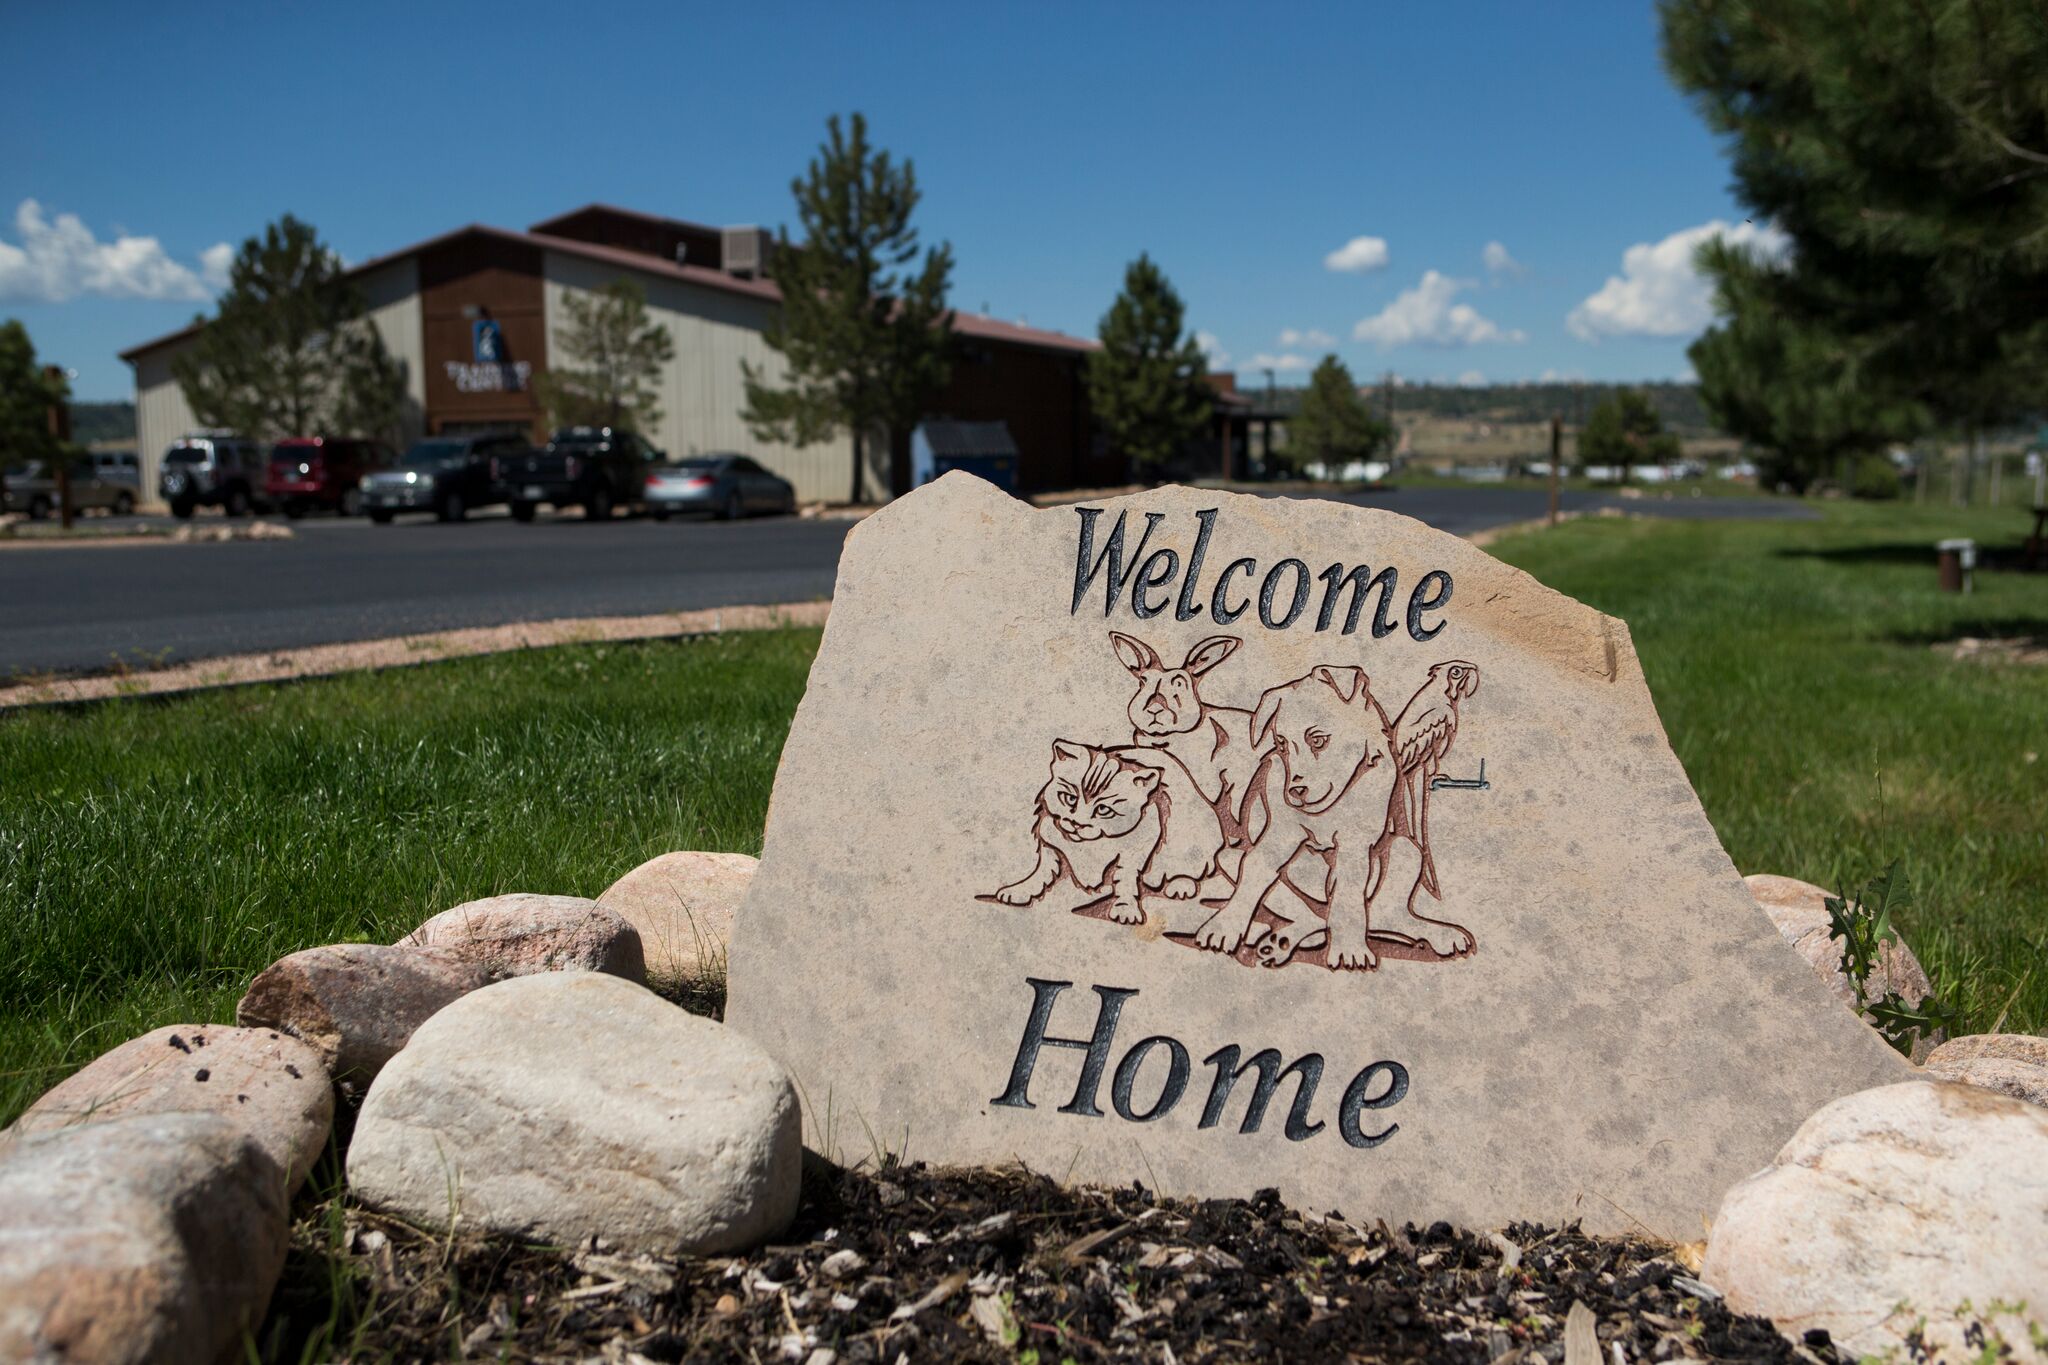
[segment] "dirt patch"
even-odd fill
[[[917,1165],[867,1174],[812,1165],[797,1223],[780,1243],[744,1257],[676,1261],[615,1255],[596,1245],[564,1253],[477,1238],[449,1241],[335,1202],[301,1219],[294,1250],[260,1342],[266,1358],[437,1358],[464,1355],[510,1360],[891,1362],[907,1360],[1078,1362],[1374,1361],[1555,1362],[1564,1360],[1568,1319],[1598,1332],[1598,1362],[1683,1359],[1833,1362],[1838,1357],[1820,1332],[1796,1346],[1763,1320],[1736,1316],[1690,1276],[1688,1249],[1518,1224],[1492,1235],[1299,1213],[1266,1192],[1251,1200],[1168,1201],[1140,1189],[1070,1188],[1021,1170],[933,1171]]]
[[[0,687],[0,708],[161,694],[392,667],[553,645],[652,639],[823,624],[830,610],[828,601],[769,606],[743,606],[650,616],[581,618],[467,629],[219,658],[165,668],[88,677],[34,679]]]
[[[2035,635],[2006,637],[1963,637],[1935,645],[1936,650],[1956,660],[1992,664],[2048,665],[2048,636]]]

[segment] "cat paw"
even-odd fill
[[[1378,959],[1368,943],[1358,942],[1340,947],[1333,944],[1326,957],[1326,965],[1332,970],[1372,970],[1378,967]]]
[[[1222,912],[1208,919],[1195,933],[1195,943],[1202,949],[1228,954],[1235,953],[1244,940],[1245,929],[1241,921],[1235,921]]]
[[[1035,897],[1024,883],[999,888],[993,895],[993,899],[1005,905],[1014,906],[1028,905]]]
[[[1145,916],[1143,910],[1135,900],[1131,901],[1112,900],[1108,908],[1108,918],[1113,922],[1121,924],[1139,924],[1144,922]]]
[[[1471,953],[1476,945],[1472,934],[1460,926],[1430,922],[1415,937],[1442,958],[1460,957]]]
[[[1197,878],[1181,875],[1166,878],[1162,892],[1168,899],[1185,900],[1194,898],[1200,890],[1201,883]]]

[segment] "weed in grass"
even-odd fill
[[[1854,899],[1843,891],[1823,902],[1830,919],[1830,936],[1841,944],[1840,969],[1853,986],[1857,1010],[1866,1016],[1896,1050],[1910,1057],[1918,1041],[1934,1041],[1961,1024],[1956,1010],[1943,1004],[1934,991],[1917,1001],[1908,1001],[1894,988],[1873,999],[1870,993],[1871,980],[1888,948],[1900,943],[1892,921],[1893,910],[1910,903],[1910,883],[1895,859],[1881,874],[1869,880]]]

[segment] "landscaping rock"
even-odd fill
[[[355,1128],[347,1163],[349,1183],[362,1202],[423,1224],[445,1228],[453,1215],[465,1226],[565,1245],[598,1235],[618,1250],[666,1255],[724,1252],[752,1245],[782,1229],[794,1214],[799,1190],[800,1124],[793,1086],[781,1067],[752,1041],[709,1020],[690,1015],[640,987],[603,974],[577,972],[516,977],[465,996],[427,1021],[373,1083]]]
[[[1987,1034],[1951,1039],[1932,1050],[1925,1062],[1926,1071],[1940,1079],[1992,1090],[2048,1108],[2048,1038],[2025,1035]]]
[[[172,1025],[154,1030],[108,1051],[39,1098],[0,1137],[0,1157],[13,1145],[37,1133],[145,1114],[214,1113],[248,1132],[286,1175],[289,1191],[294,1193],[327,1143],[333,1115],[333,1095],[321,1054],[311,1046],[267,1028],[239,1028],[205,1025]]]
[[[1840,968],[1841,944],[1830,935],[1830,919],[1824,902],[1835,893],[1813,884],[1789,877],[1770,874],[1754,874],[1744,878],[1745,884],[1786,941],[1798,952],[1846,1006],[1856,1009],[1855,986]],[[1902,938],[1883,946],[1865,989],[1869,999],[1876,1000],[1894,991],[1910,1004],[1917,1004],[1932,992],[1932,982]],[[1922,1061],[1939,1038],[1916,1044],[1913,1060]]]
[[[616,911],[600,908],[596,902],[578,897],[516,893],[467,902],[436,915],[399,942],[398,946],[443,948],[458,957],[484,966],[497,978],[563,970],[586,970],[608,973],[637,983],[645,980],[644,954],[639,934]]]
[[[1803,1125],[1770,1167],[1731,1189],[1714,1219],[1701,1276],[1738,1311],[1765,1314],[1795,1341],[1814,1328],[1826,1329],[1845,1354],[1896,1352],[1906,1359],[1906,1339],[1925,1318],[1926,1358],[1979,1358],[1964,1341],[1974,1314],[1955,1310],[1967,1301],[2006,1342],[2024,1350],[2032,1339],[2027,1321],[2000,1306],[2026,1303],[2036,1326],[2048,1329],[2048,1112],[1969,1086],[1910,1081],[1857,1093],[1824,1106]]]
[[[283,1264],[288,1239],[286,1176],[251,1132],[216,1113],[149,1113],[108,1120],[80,1130],[41,1134],[20,1140],[0,1160],[0,1360],[213,1365],[261,1320]]]
[[[292,954],[259,973],[236,1008],[237,1021],[247,1027],[278,1029],[315,1047],[333,1080],[366,1087],[385,1063],[404,1046],[416,1028],[444,1006],[495,979],[489,968],[440,948],[413,948],[361,943],[329,945]]]
[[[759,860],[743,854],[689,851],[664,854],[640,865],[619,879],[599,897],[598,904],[618,912],[640,934],[649,980],[659,986],[723,976],[734,915],[752,880]]]

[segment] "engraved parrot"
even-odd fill
[[[1394,749],[1401,777],[1389,814],[1389,833],[1409,836],[1419,845],[1422,857],[1420,883],[1435,898],[1441,899],[1428,836],[1428,809],[1431,785],[1455,740],[1459,719],[1459,700],[1476,694],[1479,683],[1478,666],[1463,660],[1447,660],[1431,667],[1427,680],[1408,702],[1394,723]]]

